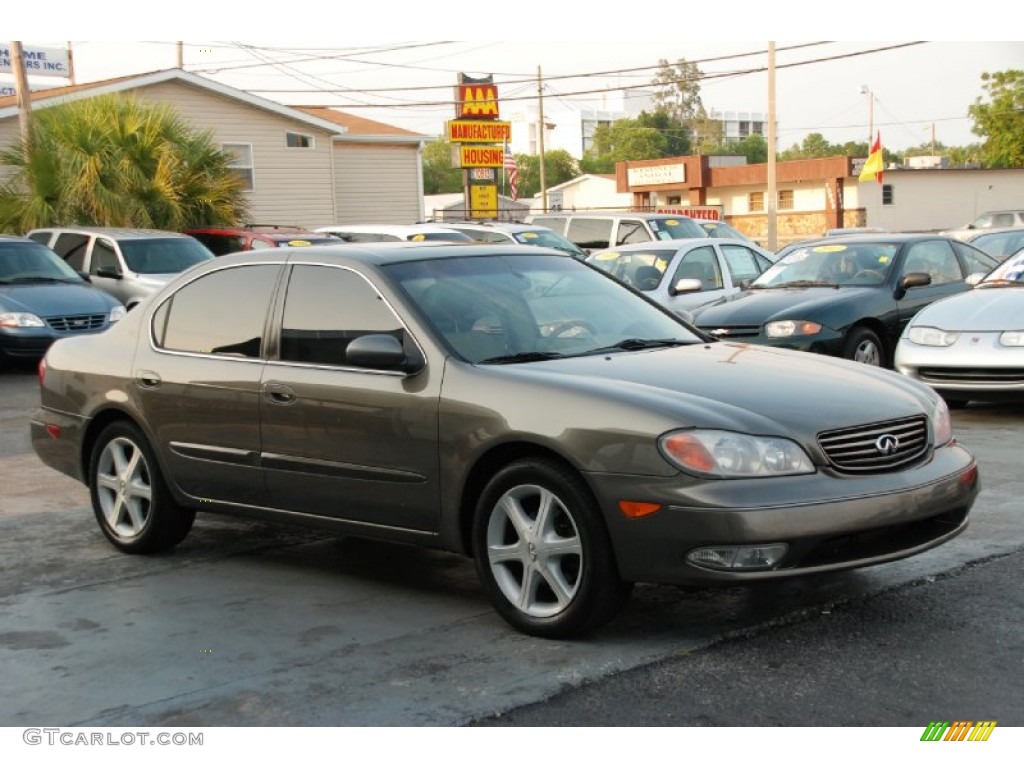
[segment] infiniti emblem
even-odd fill
[[[875,442],[875,446],[878,452],[884,456],[889,456],[895,453],[899,447],[899,439],[894,435],[887,433],[878,437]]]

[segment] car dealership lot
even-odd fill
[[[525,637],[511,629],[491,610],[470,561],[451,555],[201,514],[190,537],[170,556],[132,557],[114,551],[95,526],[86,489],[42,465],[31,452],[26,421],[38,398],[34,373],[26,369],[0,375],[0,568],[0,658],[7,694],[0,705],[1,725],[457,725],[547,698],[565,688],[709,645],[726,635],[955,570],[967,563],[1023,548],[1024,528],[1019,525],[1019,498],[1024,492],[1016,448],[1024,421],[1024,406],[973,406],[953,414],[956,434],[981,461],[982,490],[967,531],[955,540],[907,561],[815,579],[721,590],[693,590],[640,586],[622,614],[593,638],[577,643]]]

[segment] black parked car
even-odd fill
[[[26,238],[0,235],[0,368],[10,359],[40,359],[54,340],[65,337],[104,330],[124,316],[125,308],[118,300],[91,285],[47,247]]]
[[[988,273],[998,261],[978,249],[950,237],[926,234],[876,234],[836,237],[800,242],[781,252],[778,261],[752,283],[749,289],[692,311],[693,321],[700,329],[720,339],[778,346],[842,357],[877,366],[891,367],[895,346],[905,325],[918,311],[935,300],[968,290],[967,276]]]

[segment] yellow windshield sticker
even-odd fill
[[[666,225],[672,227],[676,226],[680,223],[678,220],[670,219],[665,222]]]
[[[533,232],[525,232],[521,235],[523,239],[536,239],[538,236],[538,234]]]
[[[606,252],[595,255],[595,260],[600,261],[608,261],[615,260],[619,258],[620,254],[616,252]]]
[[[409,238],[413,241],[423,241],[426,239],[425,235],[421,234],[417,234]]]
[[[308,241],[304,240],[292,240],[288,241],[288,246],[308,246],[312,244]]]
[[[847,247],[843,245],[824,245],[813,248],[814,253],[829,253],[842,252],[847,250]]]

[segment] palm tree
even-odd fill
[[[132,97],[106,95],[60,104],[33,112],[32,138],[25,146],[21,141],[0,151],[3,181],[0,185],[0,230],[22,232],[36,227],[77,224],[142,227],[173,230],[212,224],[235,225],[246,219],[249,205],[241,184],[230,168],[232,157],[215,143],[210,132],[196,131],[170,107],[150,104]]]

